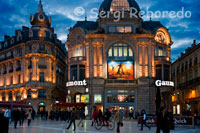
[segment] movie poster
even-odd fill
[[[133,74],[134,74],[133,70],[134,72],[133,61],[109,61],[108,64],[108,79],[112,79],[127,80],[131,80],[134,78]]]

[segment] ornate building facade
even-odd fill
[[[40,1],[37,12],[34,15],[30,14],[30,22],[32,26],[31,28],[23,27],[22,30],[16,30],[15,36],[10,37],[5,35],[5,40],[2,42],[0,42],[0,101],[22,101],[31,105],[37,110],[49,110],[52,108],[52,104],[55,103],[55,100],[63,96],[59,96],[65,91],[65,84],[66,80],[65,78],[66,60],[65,60],[67,52],[66,53],[65,47],[60,40],[58,40],[53,28],[51,26],[51,17],[48,17],[43,10],[42,2]]]
[[[196,43],[195,39],[192,45],[192,46],[186,49],[184,54],[182,53],[180,58],[177,59],[172,65],[172,78],[175,83],[174,91],[172,92],[172,96],[173,110],[174,114],[185,115],[191,115],[195,113],[199,115],[200,114],[199,109],[200,111],[200,44],[196,44]]]
[[[159,22],[155,21],[145,21],[137,15],[136,17],[130,17],[130,12],[135,9],[140,11],[140,8],[135,0],[105,0],[100,7],[99,16],[96,22],[90,21],[78,21],[73,27],[69,29],[69,35],[66,44],[68,47],[68,80],[71,81],[68,85],[68,101],[76,103],[86,103],[86,111],[91,110],[95,106],[100,109],[111,108],[113,109],[120,108],[127,112],[131,108],[135,111],[140,111],[144,109],[149,113],[155,114],[155,97],[156,93],[155,80],[157,79],[169,81],[171,77],[170,73],[171,67],[170,56],[172,41],[167,29]],[[120,20],[116,21],[114,14],[115,11],[122,13]],[[161,87],[161,92],[170,92],[169,87]],[[84,85],[80,82],[86,80],[87,85]],[[108,17],[100,17],[104,13]],[[166,101],[165,105],[169,105]]]

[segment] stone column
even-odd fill
[[[13,77],[13,84],[16,84],[17,82],[16,69],[16,60],[14,60],[13,68],[14,72]]]
[[[6,86],[9,85],[10,85],[9,72],[9,63],[7,63],[6,66],[7,71],[6,78]]]
[[[46,81],[47,81],[51,82],[52,80],[52,59],[48,57],[46,60],[47,64],[47,69],[46,78],[45,76]]]
[[[56,83],[56,61],[54,61],[53,64],[53,83]]]
[[[33,65],[32,71],[33,69],[32,76],[32,80],[35,81],[37,80],[37,61],[38,61],[37,57],[33,56],[35,57],[32,57],[32,65],[33,63],[32,67]]]

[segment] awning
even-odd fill
[[[32,108],[32,106],[22,103],[18,102],[0,102],[0,107],[5,107],[16,108],[20,107],[21,108]]]
[[[59,107],[68,107],[81,106],[85,106],[85,104],[81,103],[55,103],[54,106]]]

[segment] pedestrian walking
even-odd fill
[[[77,130],[76,129],[76,125],[75,123],[76,115],[75,109],[74,107],[71,113],[70,122],[70,123],[66,129],[68,130],[71,126],[72,122],[74,126],[74,130],[73,131]]]
[[[23,126],[24,121],[25,117],[25,112],[23,108],[22,108],[20,112],[20,126]]]
[[[29,109],[29,112],[28,110],[27,114],[28,126],[30,126],[31,120],[31,109]]]
[[[7,108],[4,114],[4,117],[8,119],[10,125],[11,123],[11,111],[9,107],[8,110]]]
[[[143,125],[144,125],[149,128],[150,131],[151,127],[146,124],[146,114],[145,110],[142,110],[141,115],[142,113],[142,118],[141,129],[139,130],[143,130]]]
[[[78,124],[79,127],[81,123],[83,128],[84,126],[84,122],[83,124],[84,117],[84,113],[82,108],[79,112],[79,116],[80,120]]]
[[[102,109],[99,109],[98,118],[99,121],[101,121],[103,116],[103,114],[101,110]]]
[[[34,109],[32,109],[32,112],[31,115],[33,121],[35,119],[35,115],[36,113]]]
[[[17,109],[16,108],[13,112],[13,114],[14,126],[15,130],[17,128],[17,124],[20,118],[20,111]]]
[[[97,122],[98,113],[96,107],[94,107],[94,110],[92,114],[92,122],[91,126],[93,126],[94,123]]]
[[[133,118],[133,109],[131,107],[131,110],[129,112],[129,117],[130,119]]]
[[[124,125],[123,124],[122,120],[123,122],[123,114],[121,110],[119,109],[115,115],[114,119],[117,124],[117,133],[121,132],[120,131],[120,126]]]

